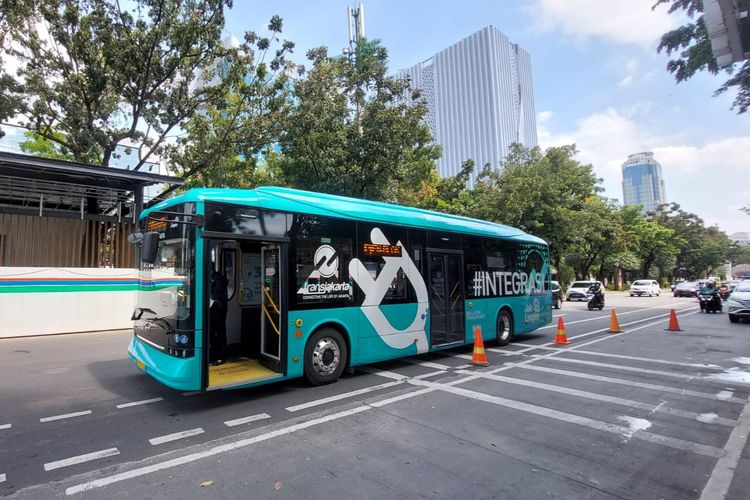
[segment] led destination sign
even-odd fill
[[[401,257],[402,253],[401,247],[397,245],[385,245],[381,244],[363,243],[363,253],[365,256],[384,257]]]

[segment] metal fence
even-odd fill
[[[13,267],[45,267],[132,268],[134,264],[133,250],[126,237],[135,230],[132,223],[45,217],[0,213],[0,266]]]

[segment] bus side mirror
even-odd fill
[[[160,233],[154,231],[151,231],[143,233],[141,243],[142,248],[141,251],[141,257],[143,262],[150,264],[154,264],[157,257]]]

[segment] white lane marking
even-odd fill
[[[429,378],[447,373],[448,373],[448,370],[437,370],[432,372],[431,372],[412,377],[413,379],[420,380]]]
[[[647,369],[639,367],[635,367],[608,363],[604,363],[560,357],[553,359],[560,362],[578,364],[589,366],[608,368],[625,371],[639,373],[671,377],[691,381],[701,381],[726,384],[726,380],[716,380],[698,375],[691,375],[673,372]],[[749,382],[732,381],[732,383],[740,385],[749,385]]]
[[[111,448],[104,450],[77,456],[44,464],[45,471],[49,471],[86,462],[121,454],[117,448]]]
[[[223,422],[227,426],[232,427],[257,421],[269,418],[271,417],[266,413],[259,414],[227,421]]]
[[[694,368],[713,369],[723,370],[723,368],[717,365],[709,364],[691,363],[671,361],[649,358],[625,355],[613,354],[576,349],[575,352],[582,354],[589,355],[615,358],[647,362],[661,364]],[[528,344],[516,343],[518,345],[533,347],[545,350],[560,350],[556,348],[547,346],[532,346]]]
[[[131,470],[70,487],[65,490],[66,495],[70,496],[79,493],[148,474],[185,464],[268,440],[322,424],[337,420],[366,411],[425,394],[436,390],[432,388],[424,388],[419,390],[403,394],[369,404],[306,421],[253,437],[213,447],[203,451],[194,453],[163,462]]]
[[[715,447],[643,431],[637,431],[633,432],[630,428],[578,415],[568,413],[548,408],[486,394],[445,384],[425,381],[412,381],[408,382],[418,386],[423,386],[469,398],[557,420],[623,436],[627,436],[685,451],[716,458],[724,452]]]
[[[0,483],[5,482],[6,480],[6,474],[2,473],[4,474],[0,474]]]
[[[149,439],[149,442],[153,445],[157,445],[193,436],[198,435],[204,433],[204,430],[201,428],[197,428],[188,430],[166,435]]]
[[[402,383],[402,379],[398,379],[398,380],[364,388],[319,399],[292,406],[286,408],[287,411],[294,412],[340,400],[379,390],[394,386]],[[379,372],[374,372],[374,374],[379,375]]]
[[[725,498],[729,490],[743,450],[750,434],[750,401],[744,407],[739,419],[739,423],[732,431],[724,447],[724,454],[719,459],[701,495],[700,500],[721,500]]]
[[[289,434],[304,429],[339,419],[362,412],[435,391],[435,388],[425,388],[418,391],[404,394],[372,403],[368,406],[361,406],[297,424],[254,437],[214,447],[204,451],[195,453],[164,462],[142,467],[67,488],[66,495],[70,495],[145,475],[154,472],[167,469],[247,446],[283,435]],[[579,347],[614,338],[619,334],[614,334],[579,345]],[[478,377],[472,376],[450,382],[451,385],[470,381]],[[533,362],[537,359],[531,359],[523,363]],[[498,370],[509,369],[512,367],[504,367]],[[657,322],[640,327],[646,327],[657,323]]]
[[[393,372],[385,370],[381,370],[373,368],[367,367],[358,367],[359,370],[375,375],[399,381],[403,381],[409,378],[408,376]]]
[[[654,321],[618,334],[612,334],[588,341],[571,347],[566,349],[561,349],[542,356],[532,357],[526,360],[516,363],[507,363],[501,367],[481,373],[488,373],[493,374],[505,371],[517,366],[524,366],[539,360],[550,358],[558,355],[561,353],[581,348],[590,345],[613,339],[626,334],[641,330],[660,323],[662,321]],[[479,377],[473,376],[448,382],[447,385],[455,385],[465,383]],[[666,315],[659,315],[632,322],[633,323],[639,323],[651,319],[664,317]],[[601,329],[582,334],[577,337],[590,335],[607,330]],[[699,313],[699,309],[682,315],[683,317]]]
[[[537,349],[543,349],[546,347],[540,346],[535,346],[529,345],[522,349],[514,350],[510,350],[498,347],[494,347],[486,348],[486,350],[492,352],[500,354],[506,356],[521,355],[527,352]],[[545,348],[547,349],[552,350],[558,350],[550,347]],[[514,344],[517,345],[527,345],[525,344]]]
[[[92,410],[83,411],[66,414],[41,418],[40,419],[41,423],[53,421],[81,416],[92,414]]]
[[[4,424],[0,425],[0,430],[8,429],[12,427],[12,424],[8,423],[9,424]]]
[[[150,399],[137,401],[116,405],[116,408],[120,409],[132,407],[162,401],[164,397],[158,397]]]
[[[571,377],[629,386],[658,391],[705,399],[722,401],[745,404],[746,400],[741,398],[722,396],[709,393],[695,391],[660,385],[638,382],[630,380],[596,375],[578,372],[538,366],[522,365],[514,364],[513,367]]]
[[[303,422],[249,438],[213,447],[203,451],[190,454],[170,460],[116,474],[70,487],[65,490],[66,495],[72,495],[122,481],[142,476],[154,472],[171,468],[192,462],[264,441],[318,425],[336,420],[365,411],[370,410],[374,407],[365,405]]]
[[[443,364],[427,361],[421,361],[417,359],[404,358],[399,360],[400,361],[411,364],[440,370],[448,370],[452,367]]]
[[[467,354],[454,354],[450,357],[455,357],[457,358],[471,360],[472,358],[472,356]]]
[[[656,309],[667,309],[676,304],[686,304],[683,302],[675,302],[671,303],[652,307],[617,313],[618,317],[630,314]],[[565,325],[575,324],[584,322],[593,321],[600,319],[608,319],[611,317],[611,313],[607,313],[607,314],[590,318],[580,320],[570,321]],[[549,325],[539,328],[538,330],[548,329],[553,328],[557,328],[557,324],[553,325]]]
[[[731,419],[719,417],[716,415],[710,420],[706,420],[704,415],[694,412],[668,407],[663,402],[657,405],[652,404],[639,401],[631,400],[580,390],[526,380],[496,375],[485,374],[481,374],[482,378],[554,392],[623,406],[639,408],[652,412],[656,412],[691,419],[696,419],[705,423],[710,423],[728,426],[735,426],[737,422]],[[472,374],[475,372],[465,371],[461,371],[462,374]]]
[[[562,317],[568,315],[565,313],[561,313],[563,314],[557,314],[552,316],[553,318]]]

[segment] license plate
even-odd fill
[[[145,371],[145,363],[142,361],[138,359],[136,359],[136,366],[140,369],[144,371]]]

